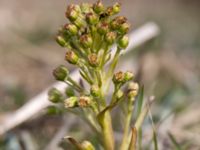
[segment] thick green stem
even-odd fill
[[[104,146],[105,150],[114,150],[114,138],[112,126],[111,117],[109,111],[105,112],[105,114],[101,124],[102,124],[102,132],[103,130],[102,134],[104,143]]]

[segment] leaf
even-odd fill
[[[138,107],[137,111],[136,115],[137,114],[136,118],[138,118],[142,110],[143,103],[144,95],[144,87],[143,85],[139,91],[137,102],[137,109]]]
[[[136,150],[137,134],[137,131],[135,127],[133,127],[131,133],[131,139],[130,144],[128,150]]]

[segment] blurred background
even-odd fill
[[[200,100],[200,18],[199,12],[200,4],[200,0],[194,0],[121,0],[122,6],[122,15],[126,15],[132,25],[132,29],[135,30],[147,22],[152,21],[158,25],[161,31],[159,36],[155,39],[148,42],[134,50],[130,55],[125,55],[121,62],[121,68],[128,68],[135,71],[139,80],[145,87],[145,95],[155,95],[156,101],[151,109],[155,123],[159,124],[158,139],[162,149],[174,149],[174,144],[180,144],[187,150],[200,150]],[[67,22],[64,14],[66,7],[69,3],[79,3],[83,1],[78,0],[73,1],[71,0],[64,1],[44,0],[16,0],[0,0],[0,121],[4,119],[7,114],[19,108],[31,98],[38,94],[55,81],[51,73],[54,68],[60,64],[65,64],[64,58],[65,50],[59,47],[56,43],[54,39],[58,29],[61,25]],[[23,124],[6,134],[0,137],[0,150],[41,150],[45,149],[62,124],[61,117],[58,115],[51,116],[47,115],[42,115]],[[103,0],[107,4],[114,4],[115,0],[107,1]],[[77,123],[77,128],[73,129],[79,133],[80,130]],[[169,129],[171,132],[164,132]],[[83,2],[95,2],[93,1],[85,1]],[[69,66],[70,69],[74,69]]]

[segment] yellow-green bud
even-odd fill
[[[107,43],[111,45],[112,44],[113,44],[116,39],[117,35],[116,33],[111,31],[112,32],[108,32],[105,36],[105,39]]]
[[[119,28],[118,30],[120,32],[118,33],[125,34],[129,31],[130,27],[130,24],[128,23],[123,23]]]
[[[103,35],[107,33],[109,30],[109,24],[105,22],[100,23],[98,25],[98,29],[97,29],[99,33]]]
[[[79,59],[79,58],[72,50],[68,50],[66,53],[65,58],[70,64],[77,64]]]
[[[64,27],[65,30],[66,28],[68,34],[69,33],[71,35],[76,35],[78,33],[78,29],[77,29],[76,25],[72,24],[66,24]]]
[[[82,96],[79,98],[78,105],[81,107],[86,107],[91,106],[92,99],[90,97],[86,96]]]
[[[93,5],[93,9],[97,14],[101,14],[104,10],[105,9],[103,4],[102,4],[101,0],[99,0]]]
[[[118,30],[122,24],[126,23],[127,22],[127,18],[126,18],[123,16],[118,16],[112,20],[111,24],[111,28],[115,30]]]
[[[78,7],[77,5],[72,4],[68,6],[66,13],[66,17],[71,21],[73,21],[77,19],[79,14]]]
[[[126,49],[129,43],[129,39],[128,36],[124,35],[126,36],[124,36],[118,40],[118,46],[123,49]]]
[[[86,35],[82,35],[80,38],[80,43],[81,43],[83,47],[87,48],[91,47],[93,42],[92,37],[88,34],[84,34]]]
[[[84,21],[82,18],[77,18],[73,23],[79,28],[85,27],[86,25],[85,19]]]
[[[121,4],[117,2],[117,3],[114,4],[113,9],[113,14],[116,14],[120,12],[121,8]]]
[[[116,73],[115,73],[112,80],[113,80],[113,83],[116,84],[123,83],[124,81],[125,74],[121,71],[120,71]]]
[[[53,103],[57,103],[62,101],[63,100],[63,96],[61,92],[55,88],[51,88],[53,89],[50,89],[48,93],[48,97],[49,101],[51,101]]]
[[[56,68],[53,72],[53,74],[56,79],[56,80],[61,81],[63,81],[68,77],[69,73],[68,69],[63,65],[60,65],[60,66]]]
[[[94,146],[88,141],[83,141],[81,144],[81,146],[83,149],[84,150],[95,150]]]
[[[93,67],[98,67],[99,66],[99,62],[97,54],[93,53],[88,56],[88,60],[89,64]]]
[[[89,23],[87,24],[94,25],[98,23],[98,18],[94,13],[90,12],[86,14],[86,21]]]
[[[59,34],[56,38],[57,43],[61,46],[64,47],[65,47],[66,43],[67,43],[64,38],[60,35]]]
[[[100,88],[96,85],[92,85],[90,89],[90,94],[94,97],[99,97],[101,93],[100,90]]]
[[[74,97],[71,97],[65,100],[64,103],[65,108],[73,108],[78,106],[78,98],[73,96]]]
[[[132,72],[128,71],[126,72],[125,73],[124,78],[125,82],[132,80],[134,76]]]
[[[88,3],[82,3],[80,6],[82,13],[88,13],[92,11],[92,5]]]

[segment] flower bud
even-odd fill
[[[66,13],[66,17],[71,21],[73,21],[77,19],[79,14],[78,10],[78,6],[73,4],[72,4],[68,6]]]
[[[105,39],[107,43],[111,45],[112,44],[113,44],[116,39],[117,35],[115,32],[109,32],[105,35]]]
[[[91,47],[93,42],[92,37],[88,34],[84,34],[86,35],[82,35],[80,38],[80,43],[81,43],[83,47],[87,48]]]
[[[121,4],[117,2],[117,3],[114,4],[113,9],[113,14],[116,14],[120,12],[121,8]]]
[[[97,14],[101,14],[104,10],[105,9],[103,4],[102,4],[101,0],[99,0],[93,5],[93,9]]]
[[[79,98],[78,105],[81,107],[87,107],[91,105],[92,99],[90,97],[86,96],[82,96]]]
[[[94,146],[88,141],[83,141],[81,144],[81,146],[83,149],[84,150],[95,150]]]
[[[65,59],[71,64],[77,64],[77,63],[79,59],[79,58],[73,51],[69,50],[66,52]]]
[[[116,84],[123,83],[124,81],[125,74],[123,72],[119,71],[120,72],[115,73],[112,80],[113,80],[113,83]]]
[[[98,25],[98,29],[97,29],[100,34],[102,35],[106,34],[109,30],[109,24],[105,22],[103,22]]]
[[[66,24],[64,27],[65,30],[66,28],[67,32],[68,33],[71,35],[75,35],[79,32],[78,31],[77,27],[73,24]]]
[[[48,97],[49,101],[51,101],[53,103],[57,103],[62,101],[63,99],[62,93],[58,90],[55,88],[51,88],[53,89],[50,89],[48,93]]]
[[[99,64],[99,62],[97,54],[93,53],[89,55],[88,58],[89,64],[93,67],[97,67]]]
[[[86,16],[86,20],[88,24],[93,25],[97,24],[98,20],[98,18],[94,13],[90,12],[91,13],[87,13]]]
[[[64,38],[60,35],[59,34],[56,38],[57,43],[62,47],[65,47],[66,43],[67,43]]]
[[[118,28],[119,33],[125,34],[129,31],[130,27],[130,24],[128,23],[123,23],[119,28],[119,30]]]
[[[91,4],[87,3],[82,3],[80,6],[82,13],[87,13],[91,12],[92,8]]]
[[[71,97],[76,95],[75,94],[74,90],[70,87],[68,88],[66,88],[65,93],[67,97]]]
[[[118,16],[112,20],[111,24],[111,28],[114,30],[120,30],[118,29],[122,26],[121,25],[127,22],[127,18],[126,18],[123,16]]]
[[[86,25],[85,19],[84,21],[82,18],[77,18],[73,23],[79,28],[85,27]]]
[[[124,36],[118,40],[118,46],[123,49],[126,49],[129,43],[129,39],[128,36],[124,35],[126,36]]]
[[[96,85],[92,85],[90,89],[90,94],[94,97],[99,97],[101,93],[99,87]]]
[[[64,103],[65,108],[73,108],[78,106],[78,98],[73,96],[74,97],[71,97],[65,100]]]
[[[132,72],[128,71],[124,73],[126,74],[125,75],[124,78],[125,82],[132,80],[134,76]]]
[[[63,112],[60,110],[55,106],[49,106],[47,109],[47,114],[50,115],[54,115],[61,114]]]
[[[130,84],[129,82],[128,89],[128,98],[131,99],[132,99],[137,96],[139,90],[139,86],[138,83],[132,82]]]
[[[128,86],[128,90],[130,91],[131,90],[138,91],[139,90],[139,86],[138,83],[134,82],[130,82]]]
[[[61,81],[63,81],[68,77],[69,73],[68,69],[63,65],[60,65],[60,66],[56,68],[53,72],[53,74],[56,79],[56,80]]]

